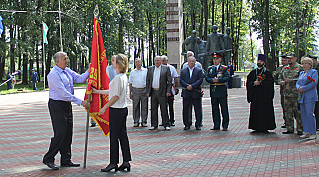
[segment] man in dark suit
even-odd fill
[[[227,98],[227,89],[226,82],[228,82],[229,78],[229,73],[226,66],[220,64],[221,62],[221,54],[217,53],[213,53],[212,55],[213,57],[213,61],[214,65],[210,66],[207,70],[206,77],[206,81],[211,84],[210,85],[210,94],[213,113],[213,117],[214,127],[210,130],[220,130],[221,119],[220,116],[220,111],[219,106],[221,107],[221,111],[223,118],[222,124],[223,130],[223,131],[227,131],[228,130],[229,120],[229,116]]]
[[[148,98],[150,95],[151,99],[151,126],[150,130],[154,130],[158,128],[158,105],[160,105],[162,121],[165,130],[170,130],[170,124],[168,116],[167,103],[167,97],[171,95],[171,91],[172,83],[171,73],[169,67],[162,65],[161,64],[161,57],[157,55],[154,59],[154,62],[155,66],[152,66],[148,69],[146,81],[146,91]]]
[[[203,75],[202,70],[199,69],[195,67],[196,58],[192,56],[188,58],[188,66],[190,66],[186,68],[181,70],[180,79],[180,83],[183,88],[182,94],[183,100],[183,120],[184,126],[185,124],[184,130],[186,130],[190,129],[191,122],[189,122],[193,119],[189,118],[189,105],[192,104],[194,105],[195,115],[196,119],[196,123],[195,124],[196,130],[201,130],[200,125],[202,121],[202,115],[201,90],[201,86],[203,79]]]

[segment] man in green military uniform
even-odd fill
[[[303,70],[302,65],[296,62],[297,58],[295,54],[295,53],[292,52],[287,54],[288,63],[289,65],[284,67],[282,71],[280,72],[278,82],[283,86],[284,102],[286,125],[287,131],[282,133],[285,134],[293,134],[294,132],[294,118],[296,119],[297,125],[297,133],[298,135],[302,135],[303,129],[301,115],[299,108],[298,102],[297,101],[298,95],[298,91],[296,88],[296,83],[299,77],[301,71]]]
[[[316,118],[316,128],[318,132],[319,130],[319,103],[317,102],[316,101],[314,113]],[[318,73],[319,71],[319,67],[317,59],[317,57],[312,55],[309,55],[310,59],[311,57],[313,61],[313,69],[316,69]],[[317,92],[319,95],[319,82],[317,85]]]
[[[283,85],[281,85],[278,81],[279,75],[283,68],[287,66],[288,65],[288,61],[286,57],[286,54],[283,54],[281,57],[281,63],[282,65],[277,68],[275,73],[274,76],[273,75],[276,85],[280,85],[280,90],[281,102],[281,106],[283,110],[283,114],[284,124],[283,123],[282,128],[286,128],[285,123],[286,121],[285,116],[284,99],[283,89]]]
[[[226,66],[220,64],[221,62],[221,54],[217,53],[212,53],[213,59],[213,63],[215,64],[209,67],[208,67],[205,79],[209,84],[210,82],[210,94],[212,107],[213,115],[213,119],[214,127],[210,130],[220,130],[220,126],[221,122],[219,106],[221,107],[221,111],[222,113],[223,119],[222,123],[223,131],[227,131],[228,130],[229,120],[229,116],[227,98],[227,88],[226,83],[228,82],[230,75],[228,71]]]

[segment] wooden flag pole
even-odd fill
[[[87,113],[86,126],[85,142],[84,158],[84,161],[83,168],[86,168],[87,157],[88,141],[88,136],[89,124],[90,110],[91,104],[90,106],[87,110]],[[91,95],[93,94],[89,94],[88,96],[88,100],[90,103],[91,99]]]
[[[86,168],[87,154],[88,138],[89,121],[89,118],[91,103],[90,106],[88,110],[87,111],[86,129],[85,145],[84,158],[84,163],[83,168]],[[96,6],[93,13],[94,13],[95,18],[97,18],[99,13],[98,6],[97,4]],[[92,93],[90,94],[88,94],[88,101],[91,102],[91,99]]]

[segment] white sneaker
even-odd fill
[[[315,134],[311,134],[313,135],[310,135],[308,139],[316,139],[317,137],[317,135]]]
[[[299,137],[301,138],[308,138],[310,136],[309,132],[305,132],[304,134]]]
[[[164,130],[168,130],[169,132],[170,128],[171,127],[164,127]]]

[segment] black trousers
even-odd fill
[[[174,102],[174,95],[168,97],[168,101],[169,115],[169,119],[171,123],[174,123],[175,122],[174,117],[174,106],[173,108]]]
[[[61,155],[61,159],[60,163],[62,164],[66,164],[71,162],[71,147],[72,141],[73,125],[73,121],[72,106],[70,102],[55,100],[50,99],[48,103],[49,110],[54,133],[54,137],[52,138],[51,139],[49,150],[45,155],[43,159],[43,163],[54,163],[55,157],[59,151]]]
[[[193,105],[194,106],[196,122],[195,123],[195,127],[199,127],[201,125],[202,121],[202,109],[201,98],[183,98],[183,122],[186,127],[191,126],[192,122],[192,115],[189,115],[190,109],[192,109],[192,106],[189,105]]]
[[[224,129],[228,129],[229,121],[229,115],[228,108],[227,97],[211,97],[211,102],[213,113],[212,112],[213,116],[214,128],[220,128],[221,120],[219,105],[221,107],[221,111],[223,118],[222,122],[222,126]]]
[[[126,120],[127,122],[128,109],[126,108],[109,108],[109,116],[110,136],[110,164],[118,164],[119,162],[119,143],[120,141],[122,151],[123,161],[126,162],[131,161],[131,156],[128,137],[127,135]]]

